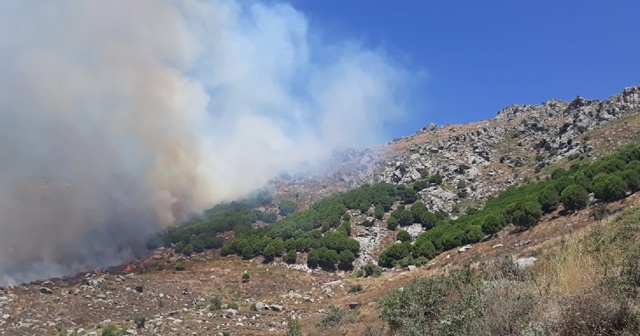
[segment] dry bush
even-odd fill
[[[580,295],[574,296],[564,300],[563,304],[564,308],[562,312],[558,330],[560,335],[572,336],[597,335],[636,335],[640,334],[640,327],[638,315],[625,300],[617,299],[605,292],[598,291]]]

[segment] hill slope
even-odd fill
[[[285,334],[292,319],[300,322],[303,334],[387,334],[392,328],[405,328],[408,322],[389,324],[381,318],[380,298],[420,277],[449,273],[467,263],[480,270],[474,279],[502,281],[534,297],[528,301],[530,313],[508,326],[512,333],[523,330],[526,323],[537,323],[546,318],[554,323],[539,328],[564,328],[571,334],[573,312],[562,307],[610,308],[616,313],[618,301],[607,301],[605,306],[589,306],[572,300],[574,294],[584,294],[588,301],[602,296],[591,296],[592,284],[610,279],[602,273],[620,275],[625,255],[634,248],[633,239],[617,244],[625,253],[590,256],[578,252],[587,246],[582,237],[600,222],[588,216],[594,209],[586,209],[570,214],[553,211],[543,216],[539,225],[522,232],[510,224],[490,239],[463,250],[451,249],[436,256],[423,267],[386,270],[380,277],[357,278],[344,271],[325,272],[320,269],[308,269],[303,262],[305,255],[301,253],[297,264],[292,266],[278,260],[264,264],[261,256],[248,261],[236,256],[221,257],[219,252],[211,250],[185,257],[168,248],[159,248],[148,258],[112,272],[96,271],[81,276],[4,288],[0,294],[0,334],[13,335],[42,334],[98,334],[110,323],[132,334]],[[463,125],[427,126],[415,134],[372,149],[347,151],[338,155],[324,174],[279,180],[276,198],[292,200],[305,210],[316,200],[369,183],[380,182],[408,185],[439,175],[443,182],[427,184],[415,194],[432,212],[443,210],[455,219],[506,189],[526,181],[545,180],[553,169],[592,161],[640,138],[640,87],[631,87],[603,102],[577,98],[571,102],[552,100],[539,105],[509,106],[492,119]],[[357,266],[376,259],[382,249],[395,243],[396,233],[386,228],[390,211],[398,209],[402,202],[397,200],[381,219],[369,219],[372,209],[348,209],[351,236],[359,242],[360,250]],[[514,274],[498,275],[504,255],[515,259],[537,257],[532,274],[514,280]],[[506,306],[518,298],[501,292],[506,286],[490,293],[506,295],[505,306],[491,305],[491,301],[482,301],[483,314],[470,318],[479,334],[486,328],[476,317],[497,316],[500,309],[518,309],[525,306]],[[614,212],[637,205],[639,198],[635,195],[610,203],[607,209]],[[616,230],[638,216],[636,211],[628,210],[610,226]],[[424,225],[416,224],[404,228],[414,237],[425,230]],[[631,312],[622,317],[637,316],[637,301],[625,301]],[[260,217],[275,210],[275,204],[261,204]],[[595,257],[613,260],[607,272]],[[589,268],[588,279],[577,276],[579,268]],[[243,216],[254,216],[250,209],[242,208]],[[251,278],[244,282],[241,275],[247,270]],[[476,283],[465,283],[463,287],[473,290]],[[540,311],[547,308],[555,310],[549,316]],[[607,323],[608,314],[595,322]],[[221,235],[230,239],[234,233],[227,232]],[[605,231],[606,235],[615,236],[615,231]],[[423,321],[422,329],[433,321]],[[548,292],[540,293],[543,284]]]

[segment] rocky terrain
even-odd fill
[[[158,249],[150,257],[118,270],[91,272],[72,277],[0,289],[0,335],[100,335],[105,327],[112,324],[132,335],[284,335],[290,318],[301,321],[305,335],[336,334],[335,330],[323,330],[317,326],[334,306],[360,314],[353,329],[341,329],[342,335],[355,331],[362,334],[366,326],[378,326],[376,300],[392,289],[402,286],[417,276],[443,272],[453,266],[507,252],[521,259],[523,267],[532,265],[531,253],[562,237],[574,234],[591,223],[586,210],[571,217],[548,216],[543,224],[529,231],[514,233],[510,226],[489,241],[443,253],[419,269],[385,271],[378,279],[353,278],[340,271],[331,273],[306,268],[300,259],[297,265],[265,264],[259,259],[244,261],[236,257],[220,257],[217,252],[211,251],[187,258],[184,271],[174,268],[177,258],[170,250]],[[589,100],[579,97],[570,102],[550,100],[539,105],[515,105],[504,108],[492,119],[461,125],[428,125],[414,134],[374,148],[337,153],[324,172],[309,176],[293,176],[276,181],[278,196],[292,199],[304,207],[323,197],[367,183],[382,181],[397,184],[409,183],[437,173],[442,177],[442,184],[433,183],[419,193],[419,198],[432,210],[442,210],[457,216],[470,207],[481,206],[486,199],[513,185],[532,179],[545,177],[552,163],[555,167],[590,160],[640,138],[640,86],[628,88],[605,101]],[[353,237],[360,242],[361,250],[356,267],[375,260],[381,249],[395,242],[395,233],[387,229],[383,222],[358,211],[352,211]],[[423,231],[422,225],[413,225],[405,228],[414,238]],[[353,285],[363,285],[363,291],[350,291]],[[242,275],[247,269],[252,279],[243,281]],[[626,205],[639,203],[634,195]],[[625,206],[623,201],[612,206],[619,209]]]
[[[444,183],[438,186],[434,185],[420,192],[420,199],[432,210],[452,211],[461,200],[458,191],[464,191],[471,203],[480,203],[510,186],[519,183],[541,171],[550,164],[582,155],[592,158],[594,147],[618,148],[638,138],[639,130],[634,126],[640,109],[640,85],[628,88],[604,101],[593,100],[577,97],[571,102],[550,100],[538,105],[513,105],[500,110],[493,119],[458,125],[427,125],[413,135],[397,139],[387,144],[369,149],[348,151],[335,157],[328,173],[281,183],[281,192],[303,195],[314,200],[329,194],[372,182],[410,183],[419,179],[422,173],[428,175],[439,173],[443,178]],[[625,123],[620,125],[614,122],[625,119]]]

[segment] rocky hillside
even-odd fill
[[[99,270],[75,277],[43,281],[0,289],[0,335],[136,335],[282,335],[299,322],[304,335],[339,334],[388,335],[387,325],[380,319],[380,298],[400,287],[408,288],[415,277],[444,273],[464,264],[483,264],[505,256],[534,268],[544,266],[538,279],[516,282],[510,278],[500,289],[513,294],[511,283],[525,288],[540,297],[532,302],[537,309],[528,321],[547,321],[546,306],[557,313],[551,320],[562,323],[564,315],[558,315],[565,302],[574,292],[561,290],[563,277],[545,278],[550,268],[559,274],[570,267],[551,268],[553,255],[544,255],[551,249],[563,249],[567,239],[579,238],[584,229],[596,223],[589,208],[568,214],[558,210],[544,215],[540,224],[521,232],[510,225],[489,237],[480,236],[473,244],[442,251],[420,267],[414,266],[380,269],[380,277],[355,277],[343,269],[331,272],[306,267],[306,254],[298,251],[296,263],[288,264],[277,258],[269,262],[261,256],[245,260],[233,255],[222,257],[220,251],[211,249],[200,253],[178,254],[175,246],[156,249],[149,258],[137,261],[125,269]],[[502,110],[492,119],[462,125],[426,126],[414,134],[374,148],[337,153],[325,171],[310,177],[286,177],[277,182],[277,199],[291,199],[304,207],[321,198],[373,182],[411,185],[418,181],[428,186],[417,191],[418,197],[431,211],[441,210],[456,217],[509,187],[528,180],[543,179],[555,168],[590,161],[629,143],[640,140],[640,86],[630,88],[602,102],[579,97],[570,102],[551,100],[539,105],[514,105]],[[389,213],[402,205],[397,200],[382,216],[372,215],[376,208],[348,208],[342,220],[348,222],[351,237],[358,241],[360,250],[353,269],[376,262],[383,248],[395,245],[399,232],[388,228]],[[603,214],[640,206],[638,192],[626,198],[603,206]],[[402,227],[414,239],[426,229],[422,224],[416,223]],[[539,281],[550,281],[559,292],[539,292]],[[490,302],[519,304],[520,296]],[[264,211],[270,213],[276,206],[274,202]],[[230,230],[223,235],[226,240],[234,235]],[[248,270],[251,277],[246,279],[241,276]],[[577,288],[572,281],[566,288]],[[589,279],[601,279],[597,273]],[[576,263],[594,268],[590,263]],[[104,333],[113,327],[114,333]]]
[[[553,99],[538,105],[513,105],[500,110],[494,118],[466,124],[440,126],[433,124],[427,125],[413,135],[393,140],[389,143],[369,149],[347,151],[336,155],[327,171],[312,177],[279,181],[279,191],[286,194],[295,195],[299,202],[308,203],[338,191],[343,191],[367,183],[381,182],[398,183],[411,183],[423,177],[437,173],[442,175],[444,184],[431,186],[420,192],[420,199],[433,211],[441,210],[448,212],[464,211],[466,206],[473,206],[509,187],[531,177],[536,173],[545,172],[544,168],[552,163],[575,158],[583,160],[612,150],[637,139],[640,129],[636,127],[640,105],[640,85],[628,88],[604,101],[589,100],[579,96],[569,103]],[[593,152],[595,148],[602,148],[602,153]]]

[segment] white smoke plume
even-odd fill
[[[144,244],[148,234],[179,222],[185,215],[250,193],[281,173],[303,162],[316,162],[336,149],[379,142],[385,123],[403,112],[406,94],[411,85],[407,71],[378,50],[370,50],[352,41],[329,41],[319,32],[312,32],[304,15],[289,5],[270,1],[124,0],[93,1],[75,0],[40,1],[6,0],[0,1],[0,285],[65,274],[120,262]]]

